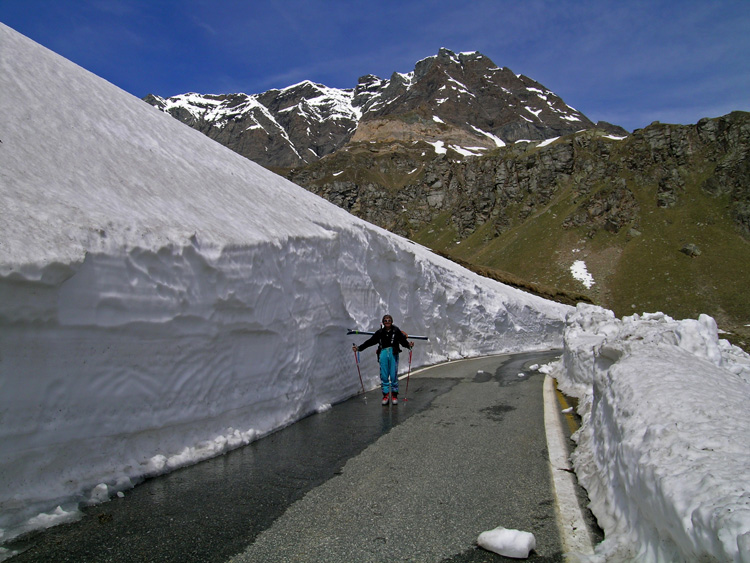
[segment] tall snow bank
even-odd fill
[[[676,321],[660,313],[616,319],[611,311],[580,304],[567,320],[564,336],[564,356],[556,375],[560,389],[578,398],[583,424],[577,436],[578,445],[573,457],[578,479],[589,492],[591,508],[605,532],[605,539],[596,549],[598,561],[750,561],[750,408],[750,356],[718,337],[716,322],[704,314],[697,320]]]
[[[359,387],[346,328],[376,328],[378,319],[388,311],[403,329],[431,336],[415,350],[414,365],[473,355],[560,346],[565,315],[569,308],[525,294],[469,272],[415,244],[374,227],[256,165],[0,24],[0,399],[0,542],[28,528],[71,518],[79,502],[98,502],[139,480],[234,448],[356,393]],[[369,388],[377,386],[377,370],[364,374]]]

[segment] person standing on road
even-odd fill
[[[383,397],[382,404],[387,405],[389,401],[394,405],[398,403],[398,379],[397,374],[399,354],[401,350],[399,344],[409,349],[413,348],[414,343],[408,341],[406,334],[393,324],[392,316],[386,314],[382,320],[383,326],[375,332],[372,336],[359,346],[353,346],[354,351],[358,352],[378,343],[378,357],[380,366],[381,386]]]

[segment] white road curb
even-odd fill
[[[566,445],[566,438],[563,431],[559,414],[560,408],[556,399],[553,379],[547,374],[544,383],[544,419],[549,456],[550,468],[555,491],[558,522],[561,533],[564,551],[568,560],[573,561],[580,559],[579,555],[590,555],[594,552],[590,537],[578,501],[575,490],[575,485]]]

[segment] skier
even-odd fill
[[[378,356],[380,365],[381,385],[383,396],[382,404],[387,405],[389,401],[395,406],[398,402],[398,380],[397,376],[398,358],[400,351],[399,343],[410,350],[415,344],[408,341],[407,336],[398,327],[393,325],[393,318],[389,315],[385,315],[382,320],[383,326],[368,339],[359,346],[353,345],[353,351],[358,352],[378,343]]]

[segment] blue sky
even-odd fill
[[[354,88],[360,75],[375,74],[386,79],[394,72],[410,72],[418,60],[437,54],[442,46],[457,52],[479,51],[497,63],[537,80],[594,121],[605,120],[632,129],[657,121],[686,124],[738,110],[750,111],[750,0],[659,1],[473,0],[466,2],[415,0],[381,1],[333,0],[0,0],[0,21],[140,98],[151,92],[166,97],[187,92],[252,94],[288,86],[307,79],[333,87]]]

